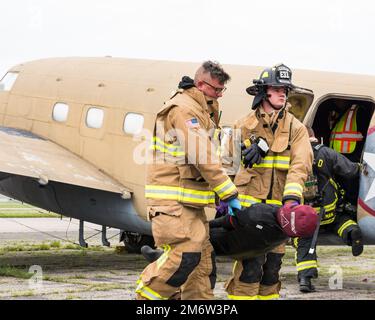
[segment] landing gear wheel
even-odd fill
[[[142,246],[147,245],[153,248],[154,248],[154,240],[152,236],[137,234],[139,233],[127,232],[123,232],[121,239],[124,243],[125,245],[125,249],[130,253],[141,253],[141,250]]]

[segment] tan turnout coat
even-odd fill
[[[153,139],[151,146],[152,161],[147,166],[147,175],[145,191],[150,216],[159,211],[174,215],[181,215],[182,206],[203,207],[215,204],[215,196],[223,200],[233,197],[237,195],[237,189],[222,167],[218,153],[219,137],[219,131],[214,121],[217,116],[209,113],[217,110],[217,101],[210,101],[198,89],[194,87],[186,90],[179,89],[157,114],[156,122]]]

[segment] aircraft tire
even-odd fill
[[[142,246],[147,245],[153,248],[154,248],[154,240],[152,236],[136,234],[132,233],[125,233],[123,243],[124,241],[125,249],[130,253],[141,253],[141,250]]]

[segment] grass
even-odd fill
[[[35,295],[34,291],[30,290],[26,291],[24,291],[12,293],[12,297],[16,298],[17,297],[22,297],[33,296]]]
[[[55,218],[60,217],[60,215],[26,204],[21,203],[12,201],[8,201],[4,202],[0,202],[0,218],[47,218],[45,217],[51,218]]]
[[[0,276],[9,277],[11,277],[23,279],[29,279],[34,275],[31,273],[27,272],[23,269],[16,268],[11,266],[0,266]]]
[[[34,208],[30,205],[21,203],[22,202],[12,201],[6,201],[4,202],[0,202],[0,209],[9,208]]]
[[[1,247],[0,250],[0,254],[2,254],[10,252],[14,252],[33,251],[46,251],[51,249],[51,245],[47,243],[40,243],[42,244],[26,245],[20,245],[22,244],[17,245]]]
[[[56,214],[52,213],[38,213],[31,211],[25,211],[23,212],[0,212],[0,218],[59,218],[60,216]]]
[[[17,243],[13,245],[11,245],[0,247],[0,255],[3,255],[7,253],[16,252],[22,252],[47,251],[51,250],[56,251],[63,249],[72,250],[78,250],[81,255],[85,256],[87,253],[87,251],[107,251],[109,248],[98,246],[90,246],[87,248],[80,247],[79,245],[69,243],[63,244],[57,240],[58,241],[45,242],[38,244]]]

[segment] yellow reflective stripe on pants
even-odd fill
[[[243,296],[229,295],[228,293],[227,297],[231,300],[275,300],[280,298],[280,295],[278,294],[273,294],[265,296],[260,295],[250,296]]]
[[[325,205],[324,208],[326,212],[326,213],[331,211],[335,210],[337,201],[337,198],[333,203]],[[319,213],[320,213],[320,207],[314,207],[315,210]]]
[[[167,297],[163,297],[159,294],[150,288],[144,285],[144,284],[141,279],[137,281],[137,283],[138,285],[135,292],[139,294],[145,298],[149,300],[168,300],[168,298]]]
[[[145,185],[145,194],[146,198],[152,199],[173,200],[182,202],[197,203],[204,204],[215,203],[215,195],[213,191],[206,191],[196,190],[179,187],[168,186],[152,185]]]
[[[293,243],[296,248],[298,247],[298,244],[299,238],[297,237],[293,238],[292,239]],[[294,253],[297,254],[297,252]]]
[[[335,200],[333,202],[328,204],[324,206],[324,208],[327,214],[328,213],[331,211],[334,211],[336,209],[336,205],[338,200],[337,194],[335,192]],[[320,213],[320,207],[314,207],[315,210],[319,213]]]
[[[322,219],[320,225],[326,225],[331,223],[334,222],[335,218],[335,216],[329,219],[323,220]]]
[[[278,200],[268,199],[264,201],[262,201],[262,200],[248,195],[240,194],[239,193],[238,199],[240,200],[241,206],[245,207],[249,207],[254,204],[257,203],[261,203],[272,204],[281,206],[282,204],[282,202]]]
[[[165,263],[168,258],[170,250],[171,250],[171,246],[169,245],[162,245],[162,247],[164,251],[162,255],[157,259],[157,265],[158,269]]]
[[[296,264],[296,267],[297,271],[300,271],[312,268],[318,268],[317,261],[318,260],[307,260],[309,261],[304,261]]]
[[[289,183],[285,185],[284,191],[283,195],[295,194],[301,197],[302,197],[303,188],[300,184],[296,183]]]
[[[339,229],[338,232],[337,232],[340,237],[342,237],[342,234],[345,229],[352,225],[357,225],[357,223],[356,222],[352,220],[349,220],[343,224]]]
[[[259,295],[258,296],[258,300],[275,300],[280,298],[280,295],[278,294],[272,294],[270,295],[265,296]]]
[[[235,269],[237,265],[238,261],[236,259],[233,265],[232,271],[233,275],[235,273]]]
[[[228,195],[232,193],[236,190],[236,188],[234,184],[229,177],[228,179],[219,185],[212,189],[218,194],[218,195],[220,199],[222,199],[226,197]]]
[[[229,294],[227,295],[228,299],[233,300],[256,300],[258,299],[258,295],[252,296],[243,296],[229,295]]]

